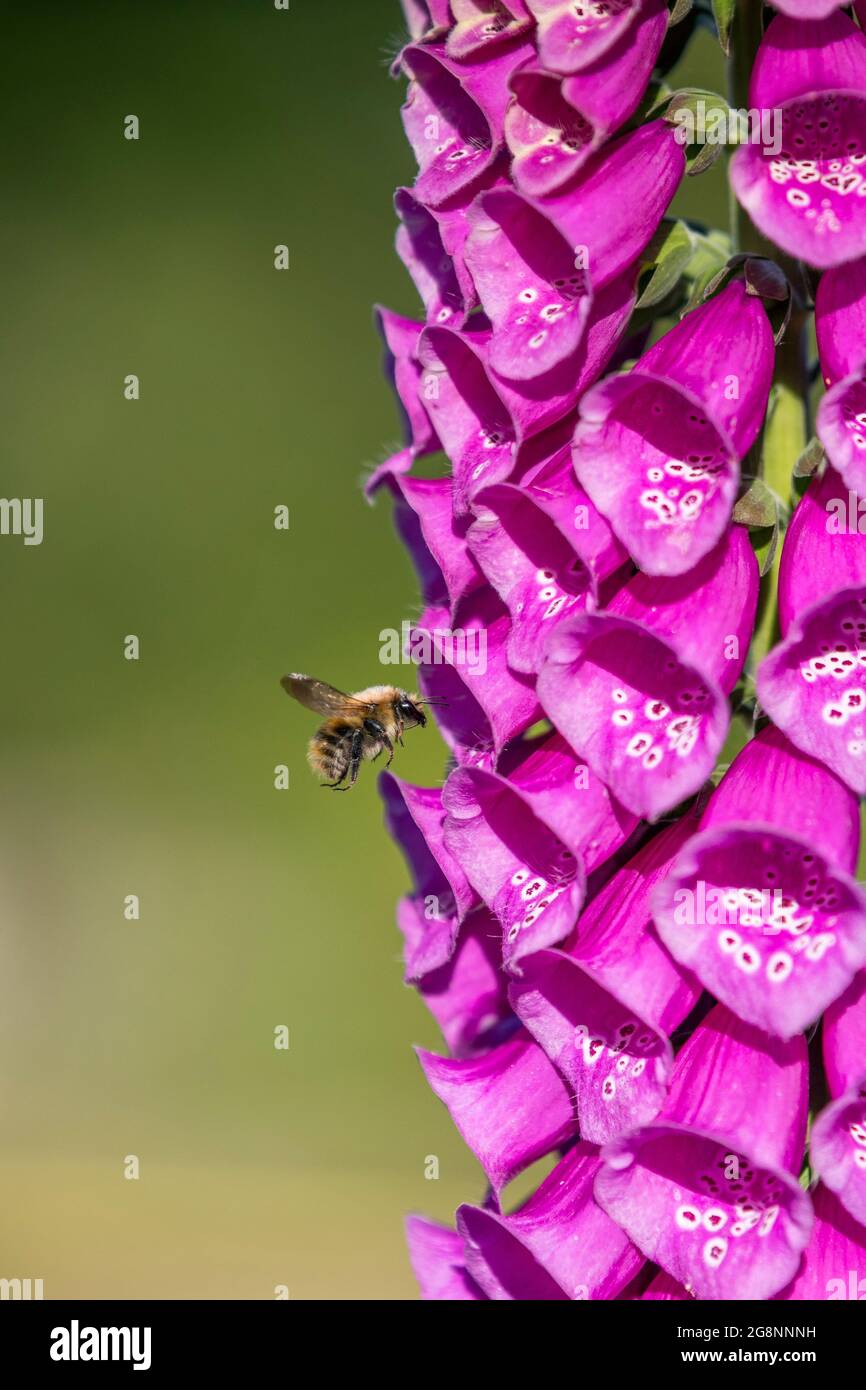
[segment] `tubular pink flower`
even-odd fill
[[[567,1087],[542,1050],[522,1034],[477,1057],[463,1060],[444,1058],[417,1048],[419,1060],[433,1091],[447,1107],[460,1134],[479,1161],[496,1196],[515,1176],[540,1158],[565,1144],[575,1134],[576,1124],[572,1102]]]
[[[417,159],[419,172],[412,190],[418,202],[435,209],[464,192],[489,173],[503,146],[503,121],[510,98],[509,79],[514,70],[533,55],[531,44],[510,45],[474,62],[457,62],[439,42],[407,45],[401,56],[402,66],[412,79],[402,113],[405,132]]]
[[[540,58],[545,66],[556,72],[569,73],[577,71],[596,61],[631,29],[642,9],[641,0],[607,0],[603,3],[594,3],[590,0],[527,0],[528,6],[538,22],[538,43]]]
[[[739,280],[689,314],[641,357],[631,372],[605,380],[583,396],[574,442],[574,463],[577,477],[643,572],[656,575],[678,575],[688,571],[715,546],[728,526],[739,480],[739,464],[758,434],[766,409],[774,361],[773,335],[762,302]]]
[[[813,478],[792,519],[783,551],[779,583],[779,607],[784,640],[769,653],[757,671],[757,691],[762,706],[799,749],[823,762],[859,794],[866,792],[866,684],[861,673],[866,661],[866,536],[858,532],[858,499],[844,487],[836,471],[828,468],[821,478]]]
[[[405,959],[407,979],[416,980],[445,964],[452,955],[460,924],[478,900],[464,873],[445,845],[443,836],[444,816],[440,789],[415,786],[401,780],[391,773],[383,772],[378,783],[383,800],[386,826],[404,854],[413,882],[413,893],[400,909],[400,923],[406,943]]]
[[[539,950],[523,962],[522,977],[511,984],[510,999],[519,1019],[561,1071],[575,1095],[581,1136],[600,1145],[656,1117],[665,1100],[673,1058],[668,1036],[692,1010],[701,992],[696,980],[676,965],[656,935],[649,913],[652,889],[668,872],[681,847],[695,828],[694,818],[686,817],[661,831],[609,880],[581,915],[574,940],[565,951]]]
[[[418,662],[418,684],[426,698],[446,701],[444,707],[437,710],[440,729],[458,762],[493,766],[507,743],[538,720],[542,714],[531,679],[511,670],[506,660],[510,624],[503,605],[489,589],[484,588],[469,595],[452,622],[449,609],[427,608],[411,632],[412,647],[422,646]]]
[[[637,821],[612,798],[604,785],[580,762],[557,734],[529,742],[505,777],[479,768],[457,768],[448,778],[443,793],[445,844],[501,926],[503,962],[510,971],[532,952],[562,940],[570,933],[584,900],[585,876],[621,848],[634,830]]]
[[[843,992],[866,962],[866,895],[851,877],[859,847],[859,809],[855,797],[832,773],[794,748],[779,731],[769,725],[741,751],[710,800],[697,835],[686,845],[670,875],[654,892],[652,907],[657,930],[674,957],[696,974],[706,988],[745,1021],[787,1040],[806,1028]]]
[[[587,1143],[575,1143],[521,1209],[508,1217],[489,1207],[463,1206],[457,1212],[458,1229],[466,1242],[466,1270],[490,1300],[565,1300],[615,1299],[640,1270],[645,1260],[623,1232],[593,1200],[593,1181],[601,1165],[597,1150]]]
[[[816,329],[822,373],[828,389],[818,406],[817,432],[833,468],[837,470],[845,486],[861,496],[866,495],[866,335],[866,257],[845,266],[827,271],[821,278],[816,297]]]
[[[601,1152],[605,1163],[595,1182],[595,1198],[640,1249],[689,1292],[703,1299],[757,1300],[770,1298],[793,1278],[812,1229],[812,1205],[793,1175],[799,1170],[805,1136],[808,1083],[807,1049],[801,1037],[784,1044],[743,1023],[718,1004],[687,1041],[675,1063],[669,1097],[656,1121],[614,1141]]]
[[[866,147],[866,37],[845,15],[837,12],[805,23],[779,14],[769,25],[757,55],[749,90],[749,106],[764,112],[781,111],[781,147],[778,153],[759,143],[741,144],[730,163],[730,177],[734,192],[759,229],[791,256],[821,268],[847,263],[866,253],[866,225],[859,191],[866,187],[861,169]]]
[[[419,1285],[422,1299],[426,1301],[480,1301],[487,1298],[468,1273],[465,1266],[463,1237],[456,1232],[420,1216],[412,1215],[406,1220],[406,1236],[412,1268]]]
[[[496,484],[479,493],[474,505],[476,519],[466,534],[467,547],[508,609],[511,622],[508,646],[508,662],[515,670],[533,674],[540,669],[549,633],[574,612],[589,606],[599,598],[599,585],[627,563],[627,554],[608,524],[573,477],[569,450],[565,448],[525,476],[519,484]]]
[[[453,954],[445,965],[426,973],[418,981],[419,993],[438,1024],[452,1056],[460,1058],[473,1055],[498,1042],[501,1026],[512,1017],[507,996],[507,979],[502,970],[497,924],[486,908],[482,907],[470,913],[460,928]],[[421,907],[417,900],[405,899],[398,910],[398,920],[403,928],[423,932],[428,924],[404,925],[404,913],[421,917]]]
[[[553,630],[537,683],[538,698],[548,716],[574,749],[634,814],[653,820],[696,791],[709,774],[722,746],[730,717],[724,693],[735,686],[749,645],[756,608],[758,585],[757,564],[745,530],[735,525],[720,544],[685,577],[656,579],[639,573],[616,593],[605,612],[577,614]]]
[[[863,1300],[866,1295],[866,1232],[849,1214],[825,1184],[819,1184],[812,1197],[815,1218],[812,1233],[804,1252],[800,1267],[794,1279],[774,1297],[780,1301],[820,1301]]]
[[[514,72],[510,84],[515,97],[506,113],[504,128],[506,142],[513,156],[511,175],[519,191],[530,197],[542,197],[555,192],[573,179],[609,136],[616,132],[633,114],[646,87],[667,29],[668,13],[663,0],[650,0],[642,6],[635,24],[593,62],[564,78],[533,61]]]
[[[813,1164],[823,1182],[836,1196],[855,1221],[866,1225],[866,975],[862,971],[845,995],[829,1008],[824,1020],[823,1041],[824,1062],[832,1101],[816,1118],[812,1128],[810,1147]]]
[[[625,328],[634,302],[634,273],[630,271],[607,286],[592,304],[584,334],[574,356],[537,381],[509,383],[492,372],[488,358],[492,336],[485,319],[476,317],[464,332],[434,326],[425,331],[418,344],[424,371],[420,391],[426,408],[453,467],[455,512],[465,515],[480,489],[510,477],[517,467],[521,471],[557,450],[574,425],[568,418],[581,395],[606,366]],[[545,430],[552,436],[550,448],[541,443]],[[534,458],[529,451],[533,441],[540,451]]]
[[[408,474],[388,473],[382,480],[394,497],[394,519],[396,528],[411,557],[417,573],[422,596],[426,604],[436,607],[448,605],[453,613],[459,601],[484,583],[484,577],[467,543],[467,524],[454,517],[451,480],[447,478],[417,478]]]

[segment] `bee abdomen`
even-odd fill
[[[348,771],[350,760],[351,731],[335,731],[322,727],[311,739],[308,748],[308,761],[314,772],[325,780],[334,782],[342,780]]]

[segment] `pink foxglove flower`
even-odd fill
[[[719,233],[675,220],[669,208],[683,178],[712,162],[678,126],[706,94],[686,91],[664,110],[692,25],[659,0],[402,0],[410,39],[393,68],[410,82],[403,117],[419,175],[396,194],[397,249],[421,301],[416,315],[377,313],[403,426],[402,444],[368,479],[368,494],[386,493],[421,590],[406,649],[448,751],[439,786],[421,788],[388,771],[380,778],[387,826],[406,859],[409,885],[396,910],[406,975],[443,1035],[441,1048],[418,1050],[422,1071],[487,1178],[444,1224],[411,1216],[406,1240],[423,1298],[434,1301],[860,1299],[866,1283],[866,895],[855,880],[866,761],[866,0],[856,0],[857,26],[834,0],[783,0],[728,27],[728,6],[712,6],[736,87],[751,67],[748,101],[763,123],[740,135],[729,173],[741,209],[731,257]],[[798,393],[804,400],[812,289],[823,394],[815,423],[826,456],[788,519]],[[515,1210],[507,1186],[542,1159],[548,1174]],[[786,528],[776,584],[770,532]],[[759,611],[761,652],[750,650]]]
[[[698,834],[685,846],[670,876],[656,889],[652,910],[660,935],[676,959],[691,969],[708,989],[742,1019],[786,1040],[806,1029],[843,992],[866,962],[866,894],[852,878],[859,847],[859,809],[856,798],[832,772],[800,752],[770,725],[744,747],[714,793],[701,820]]]
[[[756,59],[749,92],[749,106],[768,113],[781,111],[781,149],[747,142],[737,150],[731,164],[731,179],[736,196],[761,231],[791,256],[823,268],[852,260],[866,253],[866,227],[859,190],[865,186],[861,167],[866,150],[866,37],[843,13],[836,12],[821,20],[798,21],[781,14],[771,21]]]
[[[692,1035],[677,1058],[667,1103],[654,1121],[617,1139],[602,1150],[605,1165],[594,1182],[597,1201],[645,1254],[698,1298],[767,1299],[784,1287],[795,1274],[812,1228],[811,1200],[797,1182],[805,1138],[808,1079],[807,1047],[801,1036],[783,1044],[740,1022],[719,1004]]]
[[[758,671],[757,686],[761,705],[798,748],[823,762],[858,794],[866,794],[866,691],[861,654],[866,648],[866,534],[859,533],[856,495],[849,492],[833,469],[828,467],[823,475],[812,480],[793,517],[785,540],[779,582],[779,610],[784,640],[766,657]]]
[[[828,1084],[833,1101],[815,1120],[810,1140],[812,1161],[823,1182],[836,1196],[855,1221],[866,1224],[866,975],[861,973],[846,994],[828,1010],[824,1020],[823,1047]]]
[[[822,276],[816,297],[816,329],[821,367],[827,391],[820,403],[817,416],[817,431],[831,464],[847,487],[861,496],[866,496],[866,257],[850,264],[829,270]]]
[[[537,693],[545,712],[575,750],[633,814],[653,820],[698,790],[718,758],[728,726],[730,712],[724,692],[732,690],[743,666],[754,623],[758,586],[757,564],[745,531],[735,525],[723,541],[686,576],[656,579],[640,573],[626,582],[603,611],[580,613],[555,629],[547,645],[547,658],[538,676]]]
[[[717,544],[728,525],[739,479],[739,464],[759,432],[765,414],[772,375],[774,352],[772,330],[760,299],[750,295],[743,281],[735,281],[716,297],[690,313],[636,362],[631,372],[609,378],[583,396],[573,445],[576,475],[642,571],[654,575],[678,575],[690,570]]]

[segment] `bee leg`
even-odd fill
[[[379,720],[369,718],[364,721],[364,727],[367,733],[379,741],[388,752],[389,756],[386,766],[390,766],[393,759],[394,751],[393,745],[386,732],[385,728]],[[379,753],[375,755],[378,757]]]
[[[356,783],[363,753],[364,728],[357,728],[352,735],[351,744],[350,764],[348,772],[349,778],[349,785],[341,790],[348,790]]]

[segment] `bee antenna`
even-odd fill
[[[448,701],[444,699],[423,699],[416,702],[419,706],[426,705],[432,707],[447,707]]]

